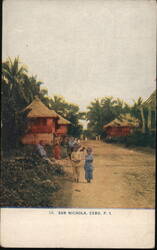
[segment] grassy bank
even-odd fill
[[[52,165],[31,153],[29,153],[33,151],[29,149],[31,148],[26,148],[28,149],[19,153],[17,149],[17,151],[9,157],[2,158],[1,165],[1,181],[0,185],[1,189],[1,193],[0,202],[2,207],[44,207],[53,206],[52,198],[53,194],[61,188],[61,187],[56,179],[60,176],[66,175],[62,165],[60,165],[55,163]]]

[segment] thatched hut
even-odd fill
[[[67,120],[60,115],[59,116],[58,114],[59,118],[57,122],[56,131],[56,135],[58,136],[62,136],[67,135],[68,131],[68,128],[71,123],[69,123],[71,122]]]
[[[156,106],[156,90],[155,90],[146,101],[142,104],[140,108],[141,112],[142,122],[142,130],[144,134],[146,130],[146,127],[151,131],[155,130],[155,126]],[[147,120],[144,114],[144,110],[145,108],[148,112],[148,115]]]
[[[104,129],[107,135],[107,137],[113,137],[126,136],[132,133],[134,128],[138,127],[139,125],[139,121],[135,118],[130,115],[130,114],[120,115],[117,119],[115,119],[109,123],[103,126]]]
[[[29,111],[27,115],[28,120],[27,125],[27,129],[25,134],[21,139],[22,143],[25,144],[35,144],[42,140],[47,144],[51,144],[53,139],[53,136],[56,130],[57,124],[57,120],[59,119],[58,115],[55,111],[51,110],[44,105],[38,97],[35,97],[31,104],[30,104],[22,111]]]

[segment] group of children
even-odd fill
[[[58,160],[62,159],[63,158],[67,158],[69,156],[70,159],[71,157],[72,149],[74,144],[79,143],[80,143],[79,139],[73,137],[69,137],[65,136],[66,137],[57,136],[54,138],[53,145],[53,154],[55,159]]]
[[[60,154],[64,153],[64,158],[70,158],[72,165],[74,181],[79,183],[80,171],[82,165],[83,167],[83,162],[84,160],[85,179],[90,183],[93,178],[93,159],[92,148],[88,147],[89,148],[82,147],[80,143],[80,140],[73,137],[67,138],[69,137],[62,138],[56,137],[54,141],[53,149],[53,153],[55,160],[59,160],[62,158]],[[41,140],[37,146],[38,151],[42,157],[48,161],[48,156],[47,158],[46,152],[43,146],[44,146],[43,142]]]
[[[74,144],[73,151],[72,150],[71,158],[73,170],[74,181],[79,183],[80,171],[82,163],[82,161],[84,161],[85,179],[88,181],[86,182],[91,182],[91,181],[93,178],[93,159],[92,148],[89,147],[86,149],[85,148],[78,144]],[[84,151],[86,150],[86,155]]]
[[[86,148],[81,146],[80,141],[79,139],[74,139],[72,136],[69,140],[69,157],[72,163],[73,173],[74,180],[75,182],[79,182],[80,172],[81,166],[83,165],[83,161],[84,161],[85,179],[86,179],[88,183],[89,181],[90,183],[93,178],[93,159],[92,148]]]

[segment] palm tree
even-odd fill
[[[27,73],[27,69],[23,66],[20,67],[19,64],[20,64],[19,59],[18,57],[14,59],[14,61],[10,60],[12,59],[10,58],[5,62],[2,64],[2,75],[10,84],[11,90],[14,86],[14,84],[17,84],[18,80],[21,78],[22,74]]]
[[[11,101],[14,108],[15,110],[17,107],[21,108],[27,101],[27,100],[23,83],[24,76],[26,75],[27,71],[27,70],[24,66],[20,66],[19,58],[18,57],[13,60],[13,61],[9,58],[7,61],[2,64],[2,74],[3,84],[6,85],[7,85],[8,92],[6,93],[8,94],[7,99],[10,99],[7,101]]]
[[[102,101],[101,102],[98,98],[96,99],[92,102],[91,101],[91,105],[87,107],[89,111],[87,113],[87,119],[89,122],[88,127],[90,127],[93,132],[99,134],[101,134],[102,130],[103,122],[103,112],[104,112],[103,108]]]
[[[67,113],[67,110],[68,104],[62,96],[60,96],[54,95],[50,100],[50,108],[54,110],[59,114],[65,117],[66,117]]]
[[[131,108],[131,114],[135,117],[139,119],[141,119],[141,117],[140,108],[143,102],[143,100],[140,96],[137,100],[138,101],[134,100],[132,101],[134,102],[132,107]]]
[[[9,59],[5,62],[2,65],[2,86],[1,90],[2,98],[2,118],[3,130],[5,139],[11,146],[11,142],[15,142],[17,140],[19,131],[19,127],[21,127],[22,121],[21,116],[20,118],[19,112],[34,99],[35,95],[40,95],[40,86],[43,82],[37,81],[36,76],[32,76],[30,77],[28,76],[26,67],[20,65],[20,62],[18,57],[13,60]],[[42,97],[42,92],[41,95]]]
[[[95,99],[88,108],[87,117],[87,119],[89,122],[87,127],[95,133],[100,135],[103,134],[103,126],[111,121],[117,117],[122,113],[124,113],[126,112],[126,108],[128,108],[124,102],[120,99],[119,98],[115,99],[111,96],[107,97],[105,97],[101,99]]]

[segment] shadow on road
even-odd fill
[[[65,208],[69,207],[69,204],[71,204],[72,192],[73,188],[72,190],[73,182],[71,173],[68,172],[66,176],[62,177],[59,177],[58,180],[57,180],[61,188],[58,192],[57,191],[54,197],[53,195],[52,201],[53,207],[58,208]]]

